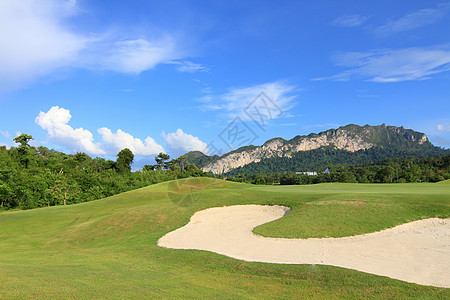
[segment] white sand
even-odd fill
[[[435,218],[412,222],[378,232],[356,236],[340,238],[323,238],[297,239],[267,238],[255,235],[251,231],[257,226],[281,218],[290,210],[286,207],[276,206],[243,205],[239,206],[212,208],[195,213],[187,225],[167,234],[158,241],[158,246],[177,249],[193,249],[210,251],[245,261],[291,264],[316,264],[336,266],[384,276],[418,284],[450,288],[450,219],[441,219]]]

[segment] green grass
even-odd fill
[[[436,183],[438,184],[450,184],[450,179],[446,179],[448,180],[444,180],[442,181]]]
[[[156,245],[158,239],[165,234],[187,223],[194,212],[210,207],[240,204],[282,204],[292,208],[292,212],[283,218],[256,228],[255,232],[265,236],[294,238],[344,236],[376,231],[410,221],[431,217],[450,218],[450,186],[445,184],[391,184],[387,185],[365,184],[325,184],[306,186],[259,186],[227,182],[204,177],[193,182],[196,187],[180,188],[173,193],[174,183],[168,182],[117,195],[109,198],[84,204],[0,213],[0,298],[149,298],[153,297],[176,298],[298,298],[311,297],[324,299],[337,298],[450,298],[450,290],[413,284],[347,269],[316,265],[284,265],[244,262],[204,251],[164,249]],[[194,197],[184,197],[189,192],[194,192]]]

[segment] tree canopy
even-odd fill
[[[134,153],[133,155],[132,151],[127,148],[122,149],[117,155],[117,159],[116,164],[118,171],[122,173],[131,172],[131,166],[133,162],[134,158]]]
[[[97,157],[93,159],[85,153],[67,154],[46,148],[41,146],[37,147],[30,146],[29,141],[33,138],[29,135],[23,134],[14,139],[19,145],[7,150],[5,146],[0,146],[0,209],[27,209],[46,206],[63,205],[90,201],[164,181],[195,176],[209,176],[191,164],[181,164],[181,158],[170,161],[168,155],[161,156],[164,160],[164,166],[170,166],[170,168],[145,168],[139,171],[131,172],[131,166],[135,156],[127,147],[119,152],[115,161]]]

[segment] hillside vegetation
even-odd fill
[[[153,166],[147,165],[140,171],[131,172],[134,155],[129,149],[125,148],[118,153],[116,161],[108,160],[101,158],[92,158],[84,153],[78,153],[74,155],[70,155],[40,146],[36,148],[27,143],[33,138],[25,133],[15,139],[20,145],[7,150],[5,146],[0,147],[0,209],[28,209],[47,206],[64,205],[91,201],[164,181],[180,178],[206,176],[206,174],[191,164],[186,163],[182,157],[169,161],[169,155],[162,153],[156,157],[157,164]]]
[[[208,156],[200,152],[191,152],[186,154],[187,161],[195,164],[204,171],[222,175],[233,176],[244,174],[273,173],[280,172],[292,172],[319,168],[326,165],[343,164],[366,164],[392,158],[406,158],[412,156],[419,158],[438,157],[450,154],[450,150],[433,146],[425,134],[401,127],[381,125],[377,126],[360,126],[352,124],[336,129],[332,129],[318,133],[312,133],[306,136],[297,136],[290,140],[285,140],[281,138],[275,138],[267,141],[261,146],[246,146],[220,156]]]
[[[280,220],[255,228],[256,232],[265,236],[306,238],[311,237],[335,237],[372,232],[415,220],[432,217],[450,218],[450,186],[443,184],[392,184],[388,185],[352,184],[323,184],[303,186],[259,186],[229,182],[210,178],[189,178],[161,183],[99,200],[67,206],[59,206],[23,211],[7,211],[0,213],[0,269],[2,276],[0,294],[2,299],[49,298],[106,298],[110,299],[175,298],[312,298],[423,298],[450,298],[450,289],[422,286],[342,268],[317,265],[284,265],[245,262],[203,251],[165,249],[157,246],[157,240],[165,234],[186,224],[195,211],[217,206],[243,204],[281,204],[292,208],[292,212]]]
[[[277,173],[268,173],[252,171],[236,176],[228,176],[226,180],[259,184],[272,184],[276,183],[285,184],[312,184],[328,182],[357,183],[395,183],[418,182],[439,182],[450,178],[450,155],[442,157],[417,159],[413,157],[400,159],[389,159],[370,164],[362,164],[358,165],[350,164],[332,164],[314,169],[318,174],[313,176],[291,172]],[[231,174],[238,173],[238,169],[229,173]]]

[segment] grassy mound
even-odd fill
[[[0,213],[0,273],[2,277],[0,288],[1,298],[114,298],[186,297],[245,298],[275,297],[294,298],[317,296],[323,298],[336,297],[429,298],[450,298],[450,290],[411,284],[374,275],[329,266],[309,265],[283,265],[243,262],[212,253],[200,251],[164,249],[157,246],[157,240],[166,233],[186,224],[193,212],[210,207],[241,204],[279,204],[291,207],[292,212],[280,220],[260,226],[254,231],[265,236],[296,237],[319,237],[352,235],[380,230],[410,221],[431,217],[450,217],[449,185],[417,184],[366,185],[362,184],[325,184],[310,186],[258,186],[228,182],[209,178],[200,178],[162,183],[97,201],[77,205],[45,208],[27,211],[13,211]]]
[[[446,180],[445,180],[437,182],[437,184],[450,184],[450,179]]]

